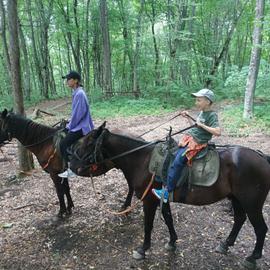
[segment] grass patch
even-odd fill
[[[252,133],[256,133],[260,131],[270,136],[270,115],[268,112],[270,111],[270,107],[269,103],[261,103],[259,104],[255,104],[254,109],[254,115],[253,119],[249,120],[243,120],[243,105],[230,105],[225,108],[221,113],[221,121],[222,125],[228,134],[229,136],[240,137],[245,137]]]
[[[97,118],[104,119],[109,118],[120,117],[118,116],[125,117],[139,115],[156,115],[167,112],[174,111],[176,108],[169,108],[163,104],[161,100],[155,99],[144,99],[142,98],[138,99],[122,98],[116,97],[118,98],[113,98],[109,100],[93,102],[91,105],[91,112],[94,119]]]

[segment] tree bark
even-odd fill
[[[79,35],[81,34],[77,31],[79,31],[79,27],[77,19],[77,0],[75,0],[73,4],[73,11],[75,18],[76,33],[75,46],[74,43],[74,39],[71,31],[72,25],[70,21],[70,14],[68,4],[67,2],[66,9],[64,6],[62,2],[63,1],[58,1],[58,4],[63,15],[66,23],[66,29],[67,29],[66,33],[63,33],[67,36],[65,38],[67,42],[68,46],[70,46],[75,64],[76,66],[77,72],[81,73],[82,67],[81,69],[80,54],[80,40]]]
[[[25,96],[27,100],[30,100],[31,90],[31,84],[30,73],[30,69],[28,55],[25,38],[23,33],[21,25],[19,25],[19,32],[21,44],[22,50],[24,57],[24,70],[23,75],[24,81],[23,79],[24,85],[24,90]]]
[[[106,0],[100,0],[100,20],[102,36],[103,46],[103,89],[106,97],[111,97],[112,95],[112,83],[111,64],[111,54],[110,39],[109,35],[108,16],[107,4]]]
[[[26,0],[25,5],[26,3],[26,8],[29,20],[31,31],[31,42],[33,51],[33,55],[36,73],[38,76],[38,86],[40,90],[40,92],[42,95],[44,91],[43,86],[43,82],[41,66],[40,60],[37,47],[36,38],[34,30],[34,26],[32,14],[31,6],[31,0]]]
[[[155,55],[155,85],[158,86],[160,85],[160,79],[159,62],[160,62],[159,51],[156,38],[155,29],[156,18],[155,1],[152,0],[151,3],[151,15],[149,15],[149,18],[151,22],[151,29],[153,42]]]
[[[93,63],[94,83],[94,87],[102,88],[102,80],[103,74],[102,76],[101,54],[100,33],[98,25],[95,22],[93,28],[93,33],[92,52]],[[97,21],[97,19],[92,13],[92,17],[94,18],[94,21]]]
[[[86,19],[85,17],[86,23],[85,37],[84,40],[85,40],[84,45],[83,55],[84,63],[84,75],[85,87],[87,92],[91,93],[90,84],[90,68],[89,49],[89,28],[90,28],[89,24],[90,6],[90,0],[87,0],[86,11]]]
[[[5,58],[5,60],[8,72],[8,78],[11,79],[11,70],[10,57],[8,52],[8,48],[6,34],[6,14],[4,5],[3,0],[0,0],[0,34],[3,42],[3,46]]]
[[[24,115],[24,111],[23,96],[21,80],[20,65],[20,53],[19,44],[18,25],[17,4],[17,0],[8,1],[8,13],[9,23],[10,45],[9,43],[10,54],[11,72],[12,78],[13,96],[14,102],[15,112]],[[18,144],[18,148],[19,162],[20,171],[28,171],[33,168],[33,164],[30,159],[30,155],[28,151],[20,144]]]
[[[118,4],[123,27],[122,33],[124,41],[124,49],[123,62],[122,67],[123,65],[122,72],[122,77],[121,79],[127,92],[130,91],[133,86],[134,63],[133,49],[132,46],[132,35],[129,26],[128,22],[128,18],[129,14],[123,2],[123,0],[117,0]],[[127,73],[126,60],[127,56],[129,61],[130,67],[130,74],[128,77]]]
[[[263,24],[264,18],[264,14],[265,0],[257,0],[256,3],[255,18],[253,36],[253,44],[250,61],[249,70],[246,87],[245,94],[244,106],[243,119],[249,119],[253,118],[253,106],[254,96],[259,69],[261,55],[262,35]]]
[[[137,71],[139,63],[139,55],[141,44],[141,24],[143,11],[145,3],[145,2],[146,1],[142,0],[140,2],[140,8],[137,21],[136,34],[136,43],[134,57],[134,62],[133,81],[133,92],[135,97],[138,98],[140,94],[140,89],[138,77],[138,71]]]

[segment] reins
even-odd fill
[[[140,202],[142,202],[148,193],[153,183],[155,178],[155,174],[152,174],[152,175],[151,179],[142,195],[140,199],[133,204],[133,205],[122,211],[118,212],[112,211],[108,209],[101,205],[101,209],[102,207],[107,213],[120,216],[128,213],[135,209]],[[91,177],[91,181],[93,189],[95,194],[96,200],[99,200],[97,194],[94,184],[94,182],[92,174],[89,176]]]
[[[161,126],[173,120],[179,116],[181,116],[181,113],[178,113],[178,114],[168,120],[167,120],[164,122],[145,132],[138,136],[139,138],[146,134],[150,133],[151,132]],[[189,115],[187,115],[187,117],[194,121],[195,123],[196,121],[196,119],[195,119]]]
[[[159,127],[173,120],[182,114],[180,114],[180,113],[176,115],[168,120],[167,120],[164,122],[145,132],[138,136],[139,137],[145,136],[144,135],[149,133],[153,131]]]
[[[147,144],[134,148],[130,150],[117,155],[110,158],[107,158],[99,162],[95,162],[98,164],[101,164],[107,162],[107,161],[111,161],[116,159],[130,154],[145,148],[152,145],[156,144],[160,142],[163,142],[167,137],[168,136],[164,136],[162,139],[147,143]],[[196,127],[196,124],[190,126],[172,134],[169,136],[174,136],[178,134],[182,133],[192,128]]]

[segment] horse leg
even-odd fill
[[[168,243],[165,246],[165,248],[169,251],[173,251],[176,249],[176,245],[177,235],[174,228],[172,215],[171,212],[170,204],[168,203],[164,204],[163,205],[162,210],[162,214],[164,218],[166,224],[169,230],[170,235],[170,239]]]
[[[68,179],[64,179],[63,183],[62,184],[64,188],[64,192],[66,196],[67,200],[67,208],[66,212],[69,217],[72,213],[72,209],[74,206],[70,193],[70,189]]]
[[[63,218],[63,214],[66,213],[67,210],[64,198],[64,188],[61,182],[61,178],[60,178],[57,176],[51,176],[51,177],[53,180],[56,190],[59,201],[60,207],[60,209],[57,215],[59,218]]]
[[[245,266],[251,269],[255,269],[256,267],[256,260],[261,258],[262,256],[262,251],[265,239],[266,234],[268,230],[268,228],[263,217],[262,213],[262,209],[256,209],[256,211],[253,209],[252,211],[248,211],[247,214],[250,221],[254,229],[256,236],[256,242],[255,247],[251,255],[246,258],[244,262]]]
[[[216,251],[223,254],[227,254],[227,252],[230,246],[233,246],[241,228],[246,220],[246,213],[244,209],[238,200],[234,197],[232,199],[232,204],[234,216],[234,224],[232,229],[228,237],[225,242],[221,242],[219,246],[217,247]]]
[[[152,199],[148,197],[148,199],[143,201],[144,217],[144,241],[142,246],[133,251],[133,258],[139,260],[144,259],[145,257],[145,251],[149,249],[151,245],[151,234],[153,226],[153,223],[158,203],[156,200],[152,200]]]
[[[128,185],[129,189],[128,194],[124,203],[121,208],[123,210],[127,209],[130,205],[131,207],[131,201],[134,193],[134,189],[128,182]]]

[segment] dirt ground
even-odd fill
[[[143,220],[142,203],[126,217],[120,217],[109,214],[103,209],[119,210],[127,193],[127,185],[123,175],[120,171],[113,169],[104,176],[95,178],[95,186],[98,192],[98,201],[95,195],[89,178],[76,177],[70,181],[71,193],[75,206],[73,214],[69,219],[56,222],[54,218],[58,210],[58,202],[52,181],[46,173],[42,171],[38,165],[32,175],[22,179],[16,179],[16,140],[2,149],[5,156],[0,153],[0,218],[0,269],[114,269],[135,269],[139,270],[154,269],[205,269],[209,270],[224,269],[239,269],[244,258],[250,254],[254,247],[255,236],[252,227],[249,222],[245,223],[234,246],[226,257],[215,252],[219,242],[227,237],[233,224],[233,219],[229,212],[230,203],[226,200],[207,206],[196,207],[180,204],[171,204],[176,231],[178,235],[177,248],[175,252],[167,252],[164,247],[169,236],[166,225],[156,215],[152,237],[152,247],[144,261],[135,261],[132,257],[132,251],[142,243],[143,231]],[[172,117],[176,113],[172,113],[159,116],[144,116],[124,118],[107,119],[109,128],[118,127],[138,135],[154,127]],[[243,138],[232,137],[223,130],[223,137],[213,139],[217,144],[241,144],[270,154],[270,137],[259,132]],[[178,118],[143,137],[147,140],[157,139],[166,135],[168,127],[172,126],[176,130],[188,125],[184,119]],[[265,270],[270,269],[270,241],[268,232],[264,247],[264,257],[257,262],[260,268]],[[62,108],[54,101],[39,106],[44,109],[57,107],[57,114],[64,115],[67,105]],[[264,215],[266,222],[270,227],[270,200],[269,195],[264,207]],[[49,123],[58,122],[55,118],[46,116],[43,121]],[[99,120],[94,123],[97,127],[103,121]],[[11,160],[3,162],[4,156]],[[192,115],[196,116],[196,111],[192,111]],[[134,196],[133,202],[137,201]]]

